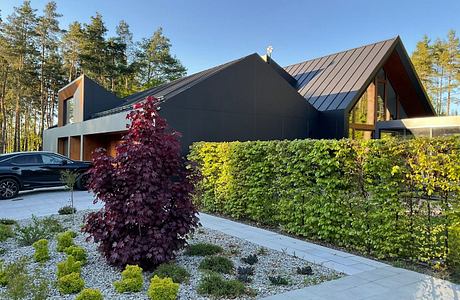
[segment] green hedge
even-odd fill
[[[440,138],[434,139],[352,141],[348,140],[315,140],[236,142],[224,143],[194,143],[188,158],[195,163],[201,175],[197,188],[196,202],[201,210],[225,215],[237,219],[244,219],[271,226],[279,226],[286,232],[333,244],[381,258],[401,258],[429,264],[433,266],[457,266],[460,261],[460,211],[459,207],[460,187],[460,138]]]

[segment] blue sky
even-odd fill
[[[60,22],[64,26],[73,21],[88,22],[91,15],[99,12],[103,15],[106,25],[112,33],[119,20],[124,19],[129,23],[136,39],[149,36],[157,27],[162,26],[166,35],[170,38],[173,45],[173,52],[183,63],[191,73],[255,52],[264,54],[267,46],[273,45],[273,58],[283,66],[327,54],[400,35],[408,51],[412,52],[416,43],[425,33],[432,37],[444,37],[449,29],[455,29],[460,35],[460,0],[437,1],[425,0],[392,0],[374,1],[348,0],[292,1],[284,0],[247,1],[235,0],[228,1],[210,0],[166,0],[162,1],[146,0],[57,0],[58,10],[64,15]],[[0,0],[0,7],[3,17],[11,13],[13,7],[21,4],[23,0]],[[47,0],[31,0],[32,6],[41,10]]]

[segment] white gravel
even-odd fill
[[[220,232],[200,227],[189,240],[189,243],[208,242],[222,246],[226,250],[224,254],[234,262],[235,268],[248,265],[241,261],[241,257],[257,253],[259,261],[254,265],[255,273],[252,282],[246,285],[257,292],[256,299],[304,287],[340,277],[344,275],[322,266],[311,263],[297,257],[291,256],[285,253],[265,248],[262,255],[258,254],[261,248],[260,246]],[[76,244],[85,248],[88,254],[88,262],[82,269],[82,276],[85,282],[85,287],[100,289],[104,295],[104,299],[148,299],[146,293],[151,276],[151,272],[145,272],[144,290],[138,293],[124,294],[117,294],[113,287],[113,282],[120,279],[120,270],[108,265],[105,260],[97,250],[97,244],[90,242],[86,242],[86,236],[80,232],[82,218],[88,211],[77,212],[75,219],[75,225],[72,224],[72,217],[55,215],[67,229],[71,229],[78,233],[75,239]],[[180,286],[180,294],[179,299],[210,299],[197,294],[196,289],[199,281],[202,276],[202,272],[198,270],[198,266],[203,257],[197,257],[189,256],[179,253],[175,262],[187,269],[191,274],[189,282]],[[50,239],[49,246],[51,259],[44,264],[40,265],[31,259],[30,272],[40,266],[43,274],[54,283],[56,279],[56,264],[65,259],[65,254],[57,252],[55,239]],[[6,263],[14,261],[24,256],[33,257],[34,250],[32,246],[20,247],[13,238],[0,243],[0,247],[7,251],[0,257]],[[287,277],[291,283],[287,286],[277,286],[271,285],[268,276],[279,276]],[[74,299],[76,295],[61,295],[52,285],[50,299]],[[297,275],[296,268],[310,265],[313,270],[313,275]],[[19,222],[23,226],[31,221],[27,219]],[[235,278],[235,275],[225,275],[226,278]],[[246,299],[251,298],[247,296],[239,299]],[[4,290],[1,286],[0,293]]]

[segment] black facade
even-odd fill
[[[370,138],[369,131],[374,131],[381,115],[378,109],[383,100],[384,114],[390,119],[394,118],[385,99],[380,99],[377,90],[381,85],[376,74],[385,73],[386,85],[391,86],[397,94],[396,102],[401,108],[403,118],[434,116],[434,110],[422,86],[399,37],[391,39],[306,61],[283,68],[270,58],[253,54],[120,99],[84,76],[82,87],[72,83],[60,91],[60,99],[84,99],[82,107],[76,104],[77,114],[84,116],[76,123],[67,125],[60,119],[57,126],[44,132],[44,149],[52,151],[57,149],[57,140],[76,138],[82,142],[75,147],[76,157],[86,158],[100,140],[104,140],[104,146],[113,147],[124,130],[126,121],[123,116],[131,109],[133,104],[143,100],[148,96],[153,96],[161,100],[161,115],[166,118],[171,127],[182,134],[182,150],[185,154],[194,141],[233,141],[320,138],[338,138],[348,137],[350,130],[367,131],[365,136]],[[350,123],[351,112],[360,100],[361,108],[376,104],[366,113],[374,115],[372,124],[355,122]]]
[[[232,65],[165,101],[161,106],[161,115],[166,118],[171,127],[183,134],[182,140],[183,150],[186,151],[191,143],[198,141],[235,141],[307,138],[316,131],[317,119],[317,111],[307,102],[284,80],[265,62],[256,53]]]

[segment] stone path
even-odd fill
[[[320,264],[344,273],[348,276],[321,284],[265,298],[265,300],[316,300],[320,299],[333,300],[357,300],[361,299],[376,300],[451,300],[460,299],[460,286],[447,281],[434,278],[430,276],[390,266],[376,261],[282,235],[277,233],[206,214],[201,212],[200,219],[203,226],[223,232],[244,239],[262,246],[295,255],[311,262]],[[18,219],[29,218],[33,215],[40,216],[55,214],[59,208],[69,203],[69,192],[62,188],[55,188],[51,189],[21,192],[18,198],[11,200],[0,200],[0,218],[7,218]],[[100,208],[101,204],[92,204],[93,196],[89,192],[76,191],[74,195],[75,205],[79,210]]]
[[[235,236],[271,249],[279,250],[303,258],[308,261],[320,264],[349,275],[345,277],[313,286],[265,298],[265,300],[317,300],[321,299],[332,300],[357,300],[361,299],[376,300],[404,300],[408,299],[435,300],[443,300],[460,299],[460,286],[441,279],[395,267],[369,259],[278,234],[277,233],[206,214],[200,212],[200,220],[203,226],[209,228],[221,231],[227,234]]]

